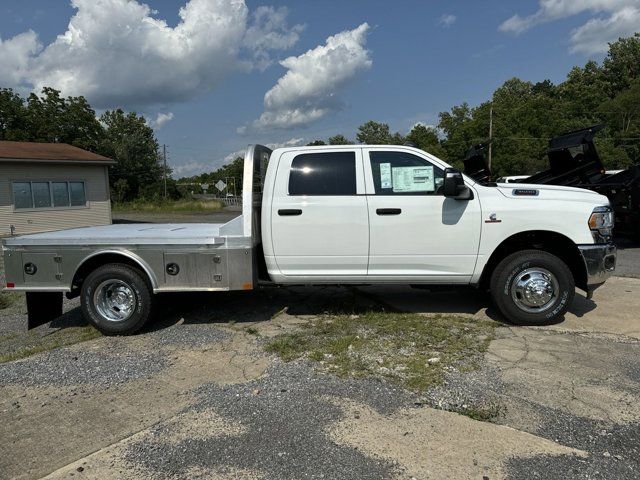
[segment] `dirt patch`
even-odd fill
[[[225,385],[245,381],[261,376],[269,362],[248,334],[217,335],[212,343],[198,347],[186,347],[179,340],[174,346],[167,341],[159,342],[154,335],[132,337],[102,338],[60,350],[60,354],[44,358],[46,354],[38,354],[21,361],[6,364],[0,368],[21,364],[28,370],[50,372],[60,379],[65,379],[65,370],[71,375],[63,382],[57,381],[55,386],[30,379],[27,372],[23,381],[3,386],[3,397],[0,403],[0,472],[9,478],[34,478],[46,474],[174,416],[192,402],[191,391],[207,381]],[[116,379],[103,363],[86,363],[86,370],[68,370],[75,357],[84,358],[85,353],[90,356],[110,354],[123,373]],[[144,359],[151,352],[160,364],[143,375],[136,359],[136,352]],[[164,331],[167,336],[174,335],[175,326]],[[129,365],[132,369],[132,375],[125,374]],[[175,333],[177,340],[184,338],[183,334]]]
[[[330,428],[329,433],[334,442],[355,448],[369,455],[398,463],[404,471],[401,478],[484,478],[505,478],[504,463],[511,458],[541,454],[586,456],[585,452],[563,446],[548,440],[504,426],[480,422],[449,412],[425,408],[400,410],[390,415],[382,415],[366,405],[341,401],[337,403],[344,411],[344,418]]]

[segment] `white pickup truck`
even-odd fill
[[[162,292],[252,290],[264,283],[287,284],[442,284],[473,285],[490,291],[495,304],[507,320],[519,324],[536,325],[556,321],[570,306],[577,286],[590,295],[616,268],[616,248],[611,243],[613,217],[606,197],[590,191],[568,187],[515,184],[480,184],[422,150],[405,146],[333,146],[282,148],[273,151],[261,145],[249,146],[245,156],[242,215],[225,224],[133,224],[82,228],[3,239],[7,290],[26,291],[30,328],[50,320],[62,312],[62,294],[81,297],[82,310],[87,319],[105,334],[130,334],[140,329],[149,319],[155,294]]]

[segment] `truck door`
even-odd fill
[[[458,283],[467,283],[473,274],[479,245],[481,214],[478,197],[466,202],[444,197],[442,193],[443,169],[428,159],[410,151],[394,151],[389,149],[371,147],[364,150],[364,158],[370,225],[370,247],[368,275],[386,277],[390,279]]]
[[[361,148],[333,149],[322,150],[287,151],[280,158],[274,187],[271,216],[273,250],[276,263],[283,276],[304,277],[309,280],[320,280],[324,277],[334,281],[337,276],[365,278],[367,271],[369,240],[369,225]]]

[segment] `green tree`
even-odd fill
[[[100,117],[100,121],[105,127],[105,134],[99,146],[99,153],[114,159],[117,163],[111,170],[111,180],[113,184],[122,179],[126,180],[128,188],[122,195],[124,202],[138,197],[142,192],[143,187],[148,198],[150,195],[151,185],[159,198],[162,188],[163,167],[159,166],[158,144],[152,128],[148,126],[145,118],[134,113],[126,113],[120,109],[111,111],[107,111]]]
[[[404,137],[398,132],[392,134],[388,124],[373,121],[369,121],[358,128],[357,138],[358,142],[369,145],[400,144],[404,143]]]
[[[103,128],[97,119],[95,112],[90,106],[84,97],[73,97],[63,98],[58,90],[46,86],[42,91],[41,97],[32,92],[26,100],[26,127],[28,132],[27,139],[31,141],[42,142],[57,142],[70,144],[93,151],[97,149],[103,134]]]
[[[28,134],[26,122],[27,110],[21,97],[11,89],[3,88],[0,91],[0,140],[24,141],[28,139]]]
[[[350,145],[353,143],[344,136],[340,134],[338,134],[331,137],[329,137],[328,141],[329,145]]]
[[[443,157],[445,152],[443,148],[440,144],[440,140],[436,129],[432,127],[428,127],[421,124],[416,124],[409,133],[406,138],[406,140],[413,142],[417,147],[425,151],[438,157]]]
[[[640,33],[636,33],[632,37],[620,38],[615,42],[609,44],[608,54],[604,60],[602,69],[604,78],[607,80],[611,87],[610,95],[613,96],[617,93],[629,87],[634,79],[640,78]]]
[[[307,142],[307,146],[322,146],[327,144],[322,140],[314,140],[308,143]]]

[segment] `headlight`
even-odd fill
[[[592,233],[595,242],[608,241],[612,234],[612,230],[614,225],[614,215],[612,209],[607,206],[599,206],[594,209],[588,221],[589,227]]]

